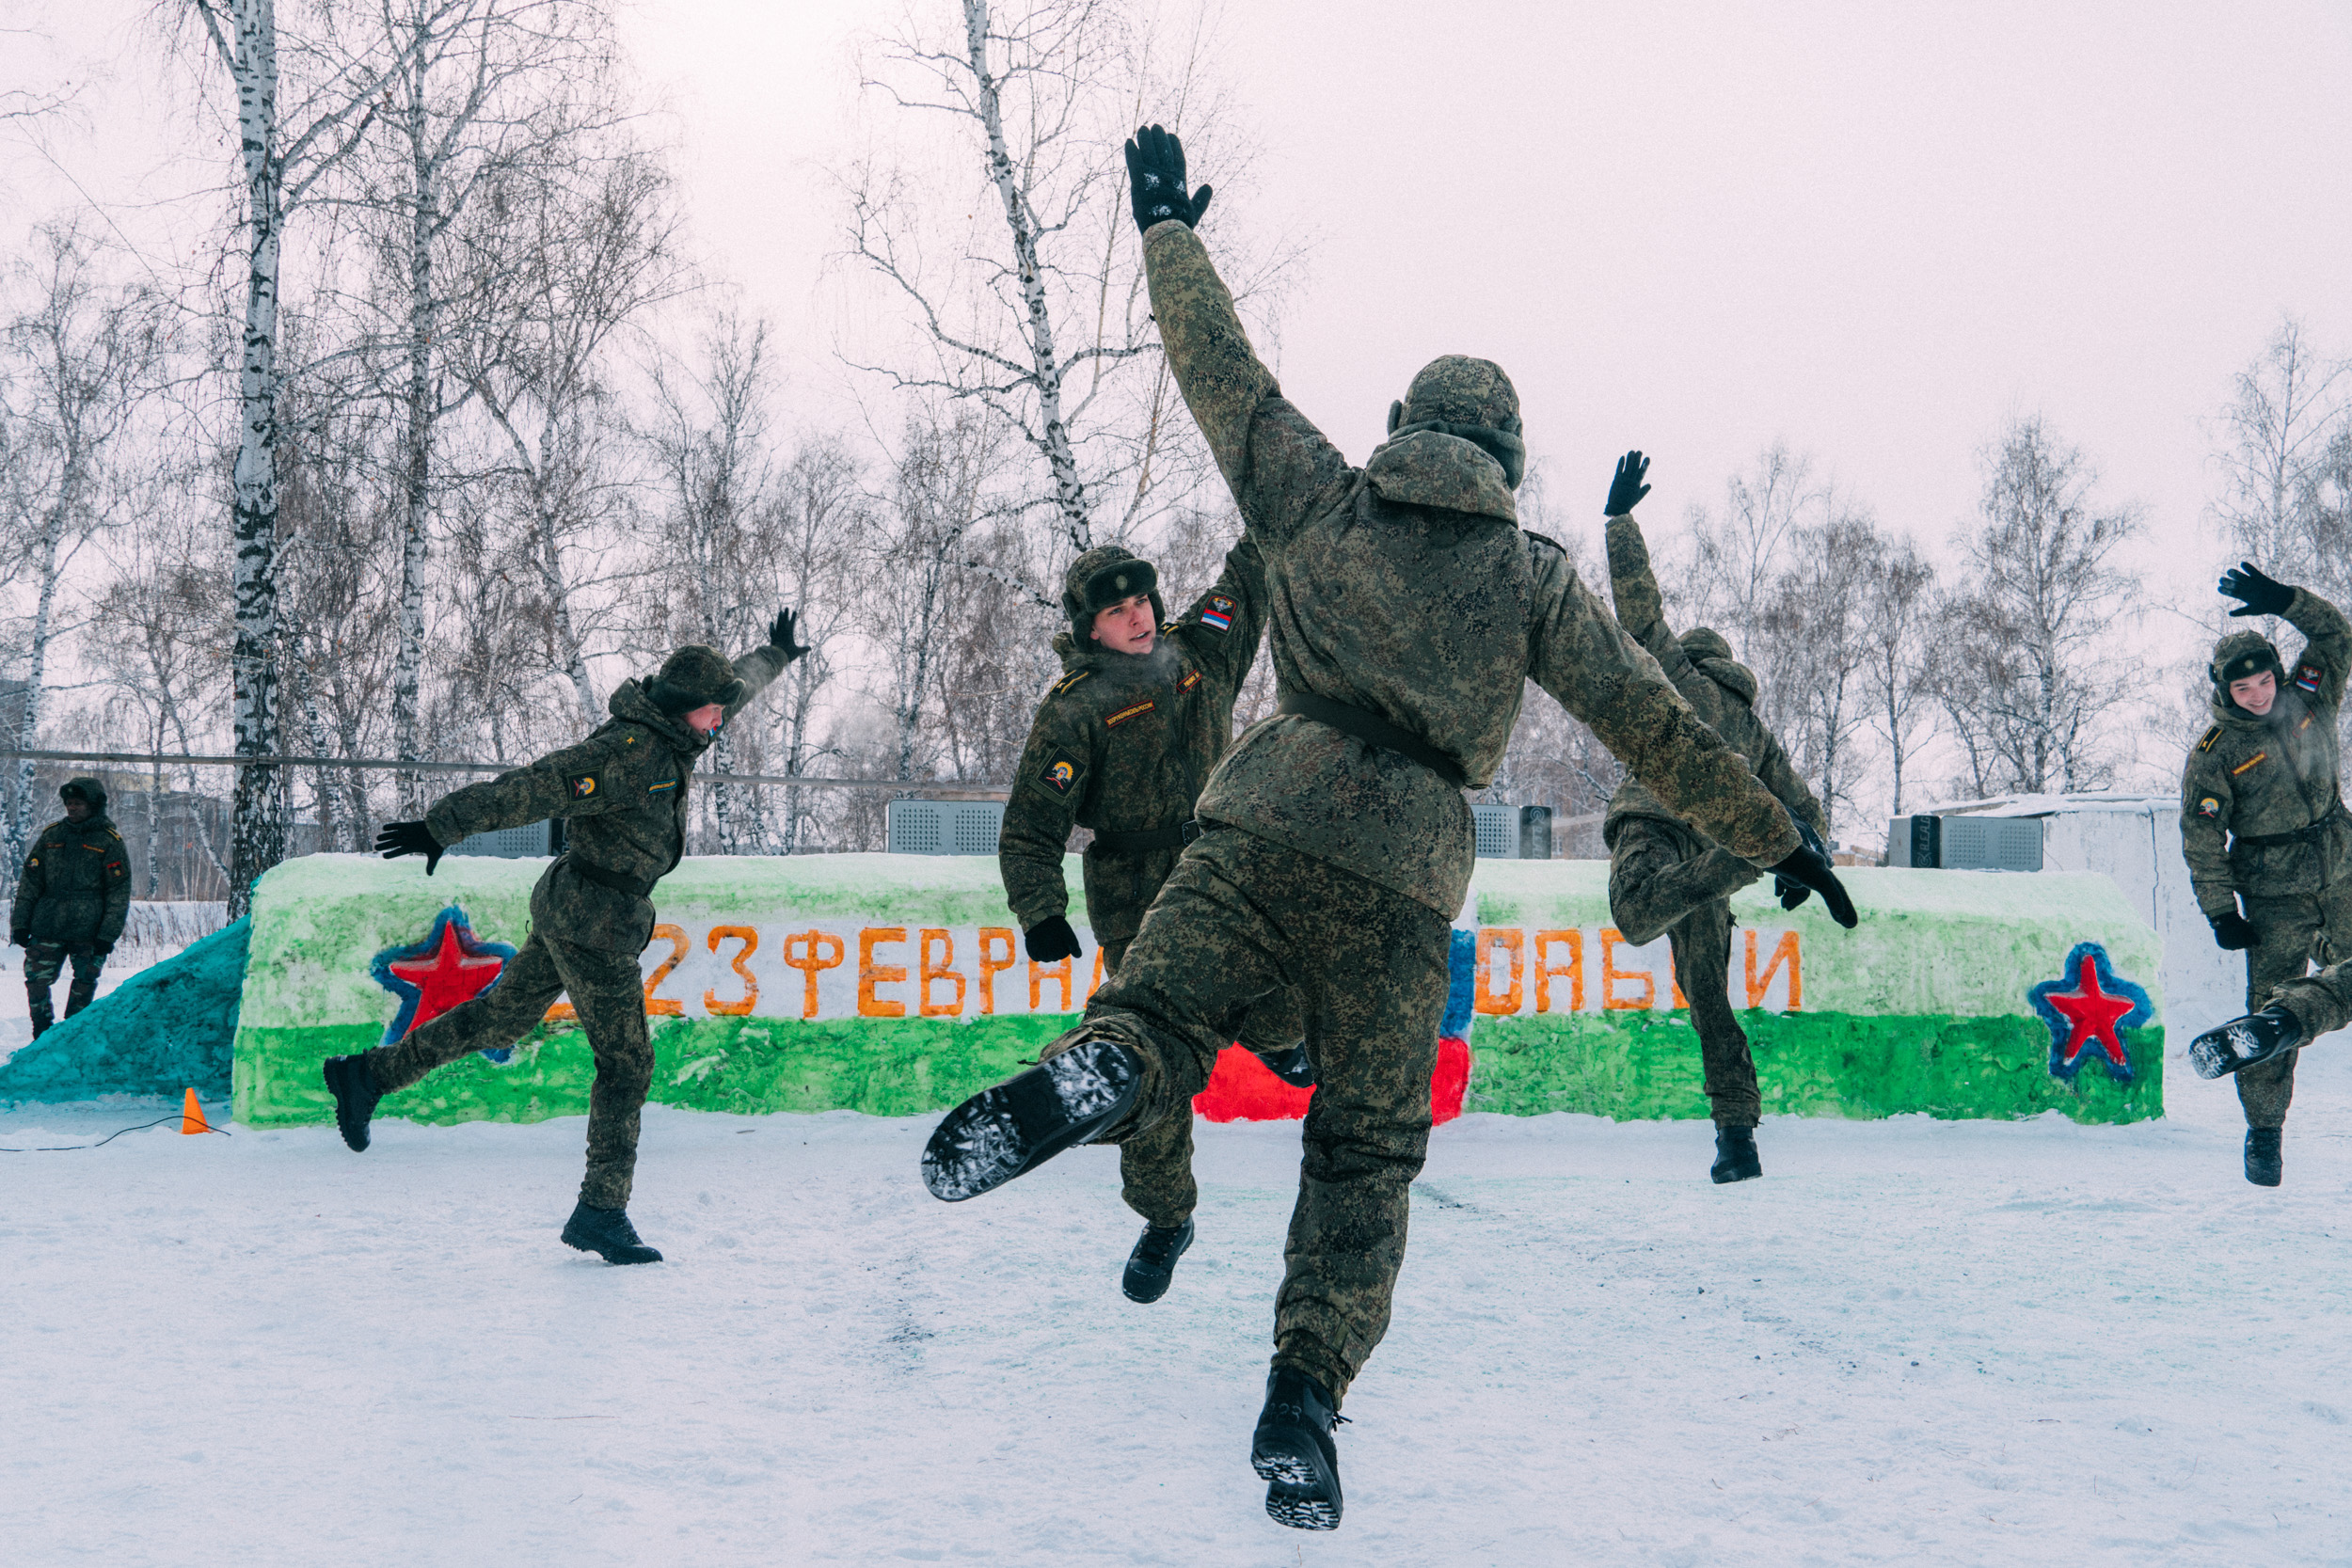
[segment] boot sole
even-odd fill
[[[381,1096],[370,1098],[364,1109],[353,1110],[352,1102],[362,1097],[359,1091],[347,1089],[346,1081],[354,1069],[346,1060],[335,1059],[322,1065],[322,1075],[335,1101],[338,1131],[348,1148],[356,1152],[363,1152],[369,1148],[371,1140],[370,1126],[374,1103]]]
[[[1312,1530],[1335,1530],[1342,1521],[1343,1500],[1338,1478],[1310,1433],[1279,1431],[1261,1436],[1253,1446],[1252,1467],[1268,1485],[1264,1507],[1271,1519],[1289,1528]]]
[[[1114,1040],[1087,1040],[967,1101],[947,1114],[927,1142],[920,1164],[926,1187],[942,1201],[962,1201],[995,1189],[1103,1130],[1131,1106],[1140,1083],[1136,1062]]]
[[[2202,1079],[2213,1080],[2276,1057],[2291,1048],[2290,1043],[2280,1043],[2265,1050],[2265,1043],[2256,1033],[2233,1023],[2208,1031],[2193,1039],[2188,1054],[2193,1069]]]

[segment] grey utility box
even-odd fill
[[[1477,853],[1480,858],[1547,859],[1552,858],[1551,808],[1544,806],[1513,806],[1505,804],[1473,804]]]
[[[2042,871],[2043,864],[2043,822],[2042,818],[1957,815],[1947,816],[1914,815],[1890,819],[1888,864],[1898,866],[2032,872]]]
[[[1005,807],[1005,802],[906,799],[887,801],[887,847],[891,853],[935,855],[995,855]]]
[[[471,835],[446,848],[446,854],[504,858],[541,858],[561,855],[564,850],[563,823],[559,818],[548,821]]]

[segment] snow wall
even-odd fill
[[[1843,933],[1813,903],[1785,913],[1760,885],[1737,897],[1731,994],[1754,1046],[1767,1113],[2014,1117],[2054,1109],[2081,1121],[2121,1122],[2162,1115],[2162,1034],[2157,936],[2106,876],[1858,869],[1846,874],[1864,923]],[[1023,959],[993,858],[866,855],[689,859],[661,884],[659,929],[643,960],[657,1058],[651,1097],[682,1107],[734,1112],[851,1110],[891,1116],[939,1110],[1009,1074],[1067,1025],[1100,979],[1099,948],[1083,924],[1084,958],[1045,967]],[[528,895],[545,862],[448,857],[429,880],[417,862],[317,854],[282,864],[258,883],[234,1063],[235,1117],[257,1126],[331,1121],[321,1059],[374,1046],[487,983],[528,933]],[[1463,1109],[1529,1115],[1565,1110],[1625,1118],[1705,1117],[1698,1044],[1677,996],[1666,942],[1632,947],[1608,923],[1605,862],[1482,862],[1477,866],[1467,980],[1476,1028]],[[503,1063],[476,1055],[384,1101],[380,1114],[435,1122],[584,1115],[593,1057],[561,1003]]]

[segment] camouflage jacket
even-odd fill
[[[130,893],[127,853],[120,834],[105,814],[94,813],[78,823],[63,818],[45,828],[27,855],[12,907],[11,940],[21,943],[42,942],[71,944],[119,941],[126,920]]]
[[[998,853],[1009,903],[1025,929],[1068,910],[1063,851],[1073,824],[1115,832],[1142,832],[1177,826],[1192,818],[1200,789],[1232,739],[1232,707],[1258,649],[1264,618],[1263,572],[1256,544],[1246,536],[1228,552],[1222,576],[1186,612],[1168,622],[1152,656],[1136,657],[1096,648],[1082,655],[1067,631],[1054,639],[1066,672],[1041,703],[1020,762],[1003,822]],[[1114,849],[1097,843],[1083,860],[1088,917],[1097,941],[1128,941],[1180,855],[1182,848]]]
[[[533,928],[580,946],[636,955],[650,939],[654,917],[650,888],[682,859],[688,817],[688,785],[695,761],[713,740],[654,707],[641,680],[624,681],[608,701],[612,719],[581,742],[492,780],[460,788],[436,802],[424,819],[434,837],[446,847],[472,834],[562,817],[567,824],[566,849],[540,879],[531,898]],[[732,661],[746,689],[724,712],[731,720],[786,668],[782,650],[764,645]]]
[[[2313,895],[2352,862],[2352,826],[2341,821],[2338,718],[2352,663],[2352,626],[2338,609],[2307,590],[2297,590],[2283,617],[2307,637],[2268,714],[2256,718],[2215,696],[2214,721],[2189,752],[2183,775],[2181,824],[2183,846],[2199,906],[2209,918],[2234,911],[2233,892],[2256,897]],[[2333,816],[2340,820],[2302,842],[2254,846],[2244,839],[2296,832]]]
[[[1606,540],[1614,608],[1619,625],[1650,653],[1698,716],[1749,763],[1749,768],[1792,816],[1800,816],[1826,840],[1829,829],[1825,813],[1772,733],[1754,712],[1755,676],[1735,663],[1716,675],[1707,667],[1729,661],[1695,661],[1665,622],[1663,603],[1639,526],[1629,515],[1608,519]],[[1711,846],[1638,782],[1629,778],[1612,797],[1603,829],[1604,841],[1613,846],[1618,826],[1627,816],[1643,816],[1673,824],[1690,839],[1685,850],[1694,856]]]
[[[1679,696],[1653,658],[1624,634],[1553,543],[1521,531],[1501,465],[1470,441],[1427,429],[1387,442],[1359,469],[1288,401],[1249,345],[1229,294],[1194,231],[1172,220],[1152,227],[1143,239],[1152,306],[1172,372],[1265,560],[1270,644],[1279,686],[1371,712],[1457,762],[1473,788],[1491,782],[1516,721],[1526,678],[1533,678],[1580,718],[1666,803],[1739,854],[1769,864],[1794,851],[1800,840],[1785,810]],[[1250,728],[1214,772],[1198,814],[1326,860],[1450,916],[1460,907],[1475,855],[1470,814],[1461,791],[1421,764],[1305,718],[1281,714]]]

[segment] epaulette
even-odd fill
[[[118,832],[109,829],[109,834],[115,841],[119,843],[122,842],[122,835]]]
[[[1067,676],[1054,686],[1052,691],[1054,695],[1065,694],[1093,673],[1091,668],[1079,670]]]
[[[2196,750],[2201,752],[2210,752],[2223,732],[2221,725],[2216,724],[2208,729],[2196,746]]]

